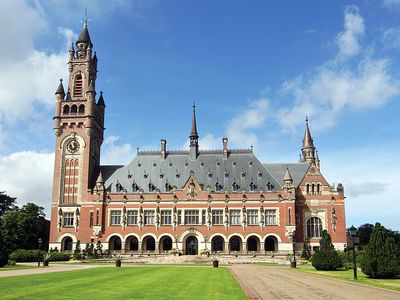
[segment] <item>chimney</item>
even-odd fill
[[[223,144],[223,158],[226,159],[228,158],[228,147],[227,149],[228,140],[227,138],[223,138],[222,140]]]
[[[165,139],[161,139],[161,157],[164,161],[166,158],[166,147],[167,141]]]

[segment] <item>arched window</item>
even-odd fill
[[[65,105],[64,107],[63,105],[63,114],[69,114],[70,113],[70,109],[69,105]]]
[[[77,106],[76,105],[72,105],[71,108],[71,114],[76,114],[77,112]]]
[[[307,237],[311,238],[320,237],[323,229],[322,226],[322,222],[320,218],[316,217],[311,217],[307,222]]]
[[[79,74],[75,76],[74,89],[74,97],[82,97],[83,81],[82,76],[83,75]]]
[[[309,194],[310,194],[310,184],[307,183],[306,188],[306,193]]]
[[[85,105],[81,104],[79,107],[79,114],[84,114],[85,110]]]
[[[321,188],[320,190],[320,185],[318,182],[317,187],[317,194],[320,194],[321,190],[320,192]]]

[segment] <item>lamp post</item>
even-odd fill
[[[358,279],[357,274],[356,255],[355,254],[355,239],[357,232],[357,228],[356,228],[353,226],[350,227],[348,231],[353,243],[353,262],[354,276],[354,280],[356,280]]]
[[[289,236],[292,241],[292,246],[293,254],[291,262],[291,268],[296,268],[296,264],[297,264],[296,260],[295,251],[295,243],[294,239],[295,235],[295,230],[294,230],[290,232],[289,231]]]
[[[40,237],[38,240],[38,267],[40,267],[40,252],[42,243],[42,239]]]

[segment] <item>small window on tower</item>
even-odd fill
[[[65,114],[69,114],[70,113],[70,109],[69,105],[65,105],[63,108],[63,113]]]
[[[82,103],[79,107],[79,114],[84,114],[85,111],[85,107]]]
[[[75,76],[74,91],[74,97],[82,97],[82,93],[83,83],[82,76],[83,75],[79,74]]]
[[[71,114],[76,114],[77,112],[77,106],[76,105],[72,105],[71,108]]]

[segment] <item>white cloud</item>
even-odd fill
[[[338,54],[339,58],[345,58],[353,56],[359,53],[360,49],[359,41],[358,39],[364,34],[365,28],[364,21],[362,17],[360,16],[358,8],[355,6],[347,6],[344,12],[344,30],[338,34],[336,41],[339,48],[339,52]]]
[[[400,27],[392,27],[394,28],[389,28],[383,31],[381,38],[381,42],[384,48],[387,49],[400,49]]]
[[[374,182],[370,181],[358,182],[354,182],[349,180],[345,180],[344,185],[347,187],[346,192],[347,190],[347,195],[351,197],[357,197],[369,195],[376,195],[383,194],[386,190],[388,188],[388,184],[384,182]]]
[[[101,165],[121,165],[129,163],[133,159],[135,155],[132,146],[128,143],[120,144],[116,143],[119,141],[120,137],[111,135],[105,139],[102,147],[101,160]]]
[[[361,51],[357,38],[363,34],[365,26],[362,18],[359,14],[357,7],[352,6],[345,9],[344,31],[338,35],[337,40],[340,49],[335,60],[329,60],[318,67],[312,72],[287,81],[282,85],[281,93],[290,97],[293,101],[290,106],[279,109],[277,114],[279,122],[284,128],[292,130],[297,126],[303,124],[305,116],[310,116],[313,122],[318,124],[317,130],[322,130],[334,126],[338,115],[345,110],[361,110],[379,108],[396,96],[400,95],[400,81],[390,73],[390,59],[378,59],[365,55],[356,62],[356,67],[342,59],[353,56]]]
[[[44,153],[33,151],[23,151],[4,156],[0,156],[0,175],[1,173],[0,182],[1,191],[5,191],[9,195],[17,198],[18,205],[22,205],[28,202],[32,202],[38,205],[46,208],[46,214],[48,219],[50,217],[49,213],[51,204],[52,184],[54,161],[54,153]]]
[[[245,111],[238,115],[232,118],[228,123],[226,131],[227,136],[234,146],[239,147],[249,147],[252,145],[256,145],[258,141],[257,136],[254,132],[255,129],[258,129],[263,126],[266,120],[270,104],[269,99],[263,98],[258,100],[250,102],[248,107]]]
[[[397,6],[400,6],[400,0],[383,0],[383,1],[382,5],[387,8],[393,8]]]

